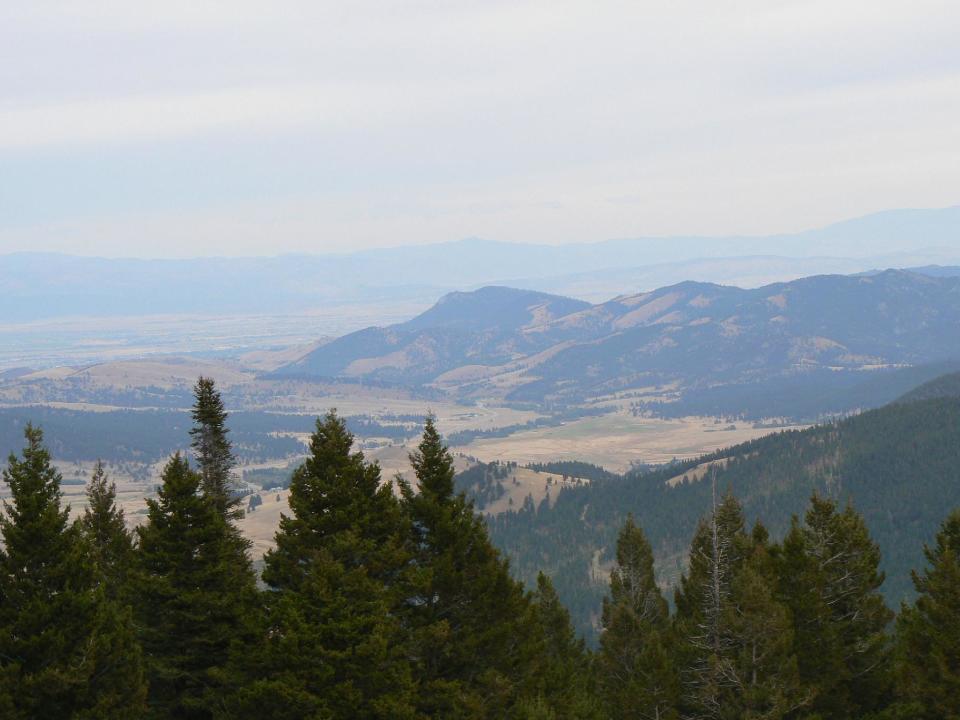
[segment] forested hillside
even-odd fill
[[[21,720],[34,718],[324,720],[462,718],[471,720],[626,720],[626,719],[925,720],[955,717],[960,712],[960,511],[946,512],[943,479],[930,485],[941,495],[934,515],[921,501],[900,543],[916,534],[935,537],[918,558],[913,583],[917,602],[902,606],[898,615],[883,604],[882,553],[862,515],[827,495],[859,492],[874,523],[881,506],[895,517],[908,498],[927,498],[924,478],[909,477],[904,493],[885,488],[880,467],[915,446],[893,470],[899,472],[950,434],[939,433],[931,425],[956,423],[960,409],[954,399],[898,405],[860,420],[737,447],[737,453],[709,459],[745,497],[694,476],[711,474],[686,463],[664,472],[619,479],[585,463],[549,464],[550,472],[580,472],[597,484],[595,508],[583,503],[579,515],[589,523],[593,512],[608,518],[610,571],[592,611],[598,617],[598,650],[592,652],[573,630],[571,618],[547,574],[525,587],[490,540],[485,525],[463,493],[456,493],[454,461],[430,417],[411,459],[418,486],[396,478],[396,488],[355,449],[353,436],[333,411],[316,420],[309,455],[291,474],[289,515],[283,516],[258,584],[249,544],[236,528],[242,513],[232,483],[235,464],[226,409],[211,379],[200,378],[187,434],[192,454],[171,456],[144,523],[131,533],[117,504],[117,493],[101,465],[90,477],[85,513],[73,522],[62,502],[61,481],[39,428],[24,427],[24,448],[9,458],[2,476],[11,493],[0,514],[0,717]],[[650,524],[654,545],[633,514],[613,510],[611,488],[677,485],[657,511],[636,504],[647,520],[674,512],[680,524],[694,520],[682,552],[688,559],[671,608],[656,581],[653,549],[671,546],[664,532],[669,514]],[[745,502],[778,524],[785,506],[797,502],[803,518],[793,517],[779,542],[761,521],[746,517]],[[803,468],[812,477],[822,473],[819,494],[801,500]],[[575,550],[576,534],[553,538],[553,553]],[[933,474],[957,459],[947,454],[923,468]],[[865,463],[882,439],[891,450]],[[547,516],[547,506],[521,514],[529,519]],[[539,560],[551,557],[540,543]]]
[[[915,388],[904,394],[898,401],[902,402],[912,402],[925,399],[949,397],[960,397],[960,371],[938,377]]]
[[[910,403],[895,404],[838,422],[797,431],[774,434],[715,454],[653,471],[597,481],[586,487],[563,487],[552,507],[522,508],[487,519],[494,542],[510,556],[515,572],[529,584],[541,570],[550,574],[582,633],[595,637],[598,605],[606,587],[606,571],[612,562],[617,531],[631,512],[648,534],[656,558],[659,583],[673,586],[686,566],[686,551],[700,515],[711,505],[711,477],[721,492],[730,491],[741,500],[748,522],[762,517],[773,537],[781,537],[789,528],[791,517],[802,512],[813,492],[855,505],[883,551],[882,567],[888,575],[882,590],[891,608],[913,595],[909,571],[922,563],[921,545],[929,539],[944,508],[960,505],[960,398],[939,398]]]

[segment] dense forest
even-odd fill
[[[669,402],[638,400],[631,405],[636,414],[651,414],[659,417],[678,418],[693,415],[736,418],[757,421],[779,418],[800,422],[815,422],[825,418],[883,406],[925,383],[960,370],[960,363],[953,361],[919,365],[867,373],[838,373],[828,369],[819,369],[765,380],[713,385],[668,394]]]
[[[2,476],[12,492],[0,519],[0,718],[30,718],[496,718],[537,719],[668,718],[926,719],[960,717],[960,512],[949,513],[913,576],[915,601],[902,605],[896,618],[882,599],[881,551],[862,515],[822,492],[809,495],[802,518],[792,518],[778,543],[760,521],[748,523],[743,503],[716,480],[683,485],[705,489],[671,608],[655,576],[653,549],[638,514],[616,520],[612,567],[603,597],[594,609],[600,632],[596,651],[579,638],[550,578],[541,572],[528,588],[514,578],[468,498],[455,490],[453,459],[430,418],[411,460],[418,483],[382,482],[379,467],[357,452],[345,421],[332,412],[316,422],[307,458],[294,470],[290,484],[290,515],[283,518],[259,579],[255,576],[246,542],[234,524],[242,512],[232,486],[235,463],[224,404],[211,380],[199,379],[188,435],[193,454],[170,457],[157,497],[149,499],[147,521],[131,533],[116,502],[115,488],[100,466],[89,481],[85,513],[71,523],[41,429],[27,425],[23,452],[11,455]],[[595,469],[599,484],[618,483]]]
[[[659,582],[665,587],[675,586],[688,565],[687,548],[702,512],[710,504],[712,476],[722,492],[731,491],[741,502],[747,521],[763,520],[772,536],[780,539],[789,531],[793,516],[801,514],[813,493],[856,506],[883,551],[881,566],[887,577],[882,590],[890,608],[915,596],[910,571],[923,563],[922,544],[930,541],[943,509],[960,505],[960,398],[934,397],[914,402],[900,402],[850,418],[798,431],[780,432],[703,457],[621,477],[599,478],[586,487],[562,487],[553,505],[524,506],[488,519],[492,541],[509,556],[516,575],[531,585],[541,570],[550,574],[580,633],[595,643],[598,607],[606,590],[605,574],[598,571],[613,563],[617,533],[630,513],[643,526],[653,548]]]
[[[50,450],[58,459],[71,461],[100,457],[115,462],[155,462],[182,447],[191,421],[189,412],[180,410],[130,409],[103,411],[89,411],[39,406],[0,408],[0,446],[4,451],[22,444],[23,428],[28,422],[43,427],[49,440]],[[305,449],[301,441],[289,434],[305,434],[311,431],[312,418],[304,414],[242,411],[231,414],[231,423],[233,452],[238,461],[251,462],[302,454]],[[423,428],[423,417],[384,418],[380,421],[361,416],[344,418],[349,430],[359,436],[402,441],[420,434]]]

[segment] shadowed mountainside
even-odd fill
[[[542,294],[495,287],[447,296],[433,308],[409,322],[384,328],[368,328],[324,345],[276,372],[278,376],[341,377],[434,385],[464,397],[495,397],[518,402],[580,402],[590,397],[652,386],[667,386],[687,392],[774,381],[787,382],[819,373],[867,379],[871,371],[942,362],[960,356],[960,278],[890,270],[864,276],[816,276],[749,290],[691,281],[594,305]]]

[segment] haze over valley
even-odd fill
[[[0,719],[19,720],[939,720],[960,717],[960,3],[941,0],[744,0],[738,3],[572,2],[289,2],[36,3],[0,5],[0,454]]]
[[[324,285],[324,272],[347,285],[350,272],[316,258],[316,284],[294,281],[292,267],[304,261],[117,261],[59,257],[61,304],[30,310],[38,316],[72,306],[83,313],[7,324],[6,368],[0,375],[0,440],[14,450],[27,420],[45,426],[66,477],[81,480],[99,458],[121,483],[130,520],[141,518],[167,457],[184,446],[193,384],[198,376],[215,378],[231,411],[241,487],[251,494],[272,483],[279,488],[275,508],[244,522],[261,554],[269,545],[285,501],[283,485],[303,454],[316,417],[336,407],[370,458],[379,460],[386,476],[411,472],[406,456],[419,436],[426,414],[432,412],[464,469],[488,462],[535,464],[584,461],[616,473],[692,459],[768,434],[877,408],[960,364],[960,275],[944,235],[936,258],[947,264],[885,270],[875,266],[877,255],[860,258],[857,274],[829,274],[759,284],[763,272],[788,274],[840,262],[819,257],[781,261],[768,256],[684,261],[645,270],[651,280],[673,272],[756,273],[744,287],[698,280],[619,294],[627,270],[593,269],[590,281],[610,289],[600,302],[521,286],[489,285],[450,291],[427,302],[440,289],[416,284],[435,269],[412,271],[423,252],[414,248],[405,267],[403,250],[382,251],[411,281],[355,290],[382,294],[378,301],[318,303],[338,289]],[[208,301],[243,309],[243,288],[265,287],[256,300],[279,314],[188,315]],[[481,282],[502,264],[469,263],[473,242],[447,246],[464,278]],[[542,253],[536,267],[568,269],[577,259],[577,249],[502,247],[501,252]],[[29,308],[30,268],[40,257],[14,256],[19,282],[8,281],[19,308]],[[541,501],[549,475],[526,469],[519,476],[517,507],[527,495]],[[906,213],[919,226],[958,220],[960,213]],[[122,315],[149,306],[185,314]],[[537,282],[565,287],[562,275],[544,276]],[[860,223],[852,222],[849,243],[859,242]],[[81,510],[80,484],[67,491]],[[187,285],[204,292],[178,292],[177,276]],[[378,253],[368,251],[358,267],[366,267]],[[602,243],[595,264],[609,263]],[[131,297],[121,305],[110,293]]]

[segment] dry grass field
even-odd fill
[[[484,461],[511,460],[523,464],[561,460],[579,460],[601,465],[613,471],[625,471],[636,463],[663,463],[675,458],[691,458],[771,433],[771,428],[754,428],[752,423],[717,422],[714,418],[691,417],[667,420],[632,416],[626,412],[568,422],[558,427],[540,428],[516,433],[504,438],[479,439],[467,446],[454,449]]]
[[[502,481],[506,494],[495,502],[485,507],[484,512],[491,515],[495,515],[522,507],[526,497],[531,497],[536,507],[546,498],[550,501],[551,508],[561,488],[565,485],[589,484],[589,480],[572,477],[564,478],[561,474],[541,472],[522,467],[517,467],[511,471],[510,475]]]

